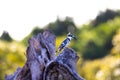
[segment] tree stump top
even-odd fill
[[[56,52],[55,41],[56,40],[55,36],[51,31],[47,30],[42,33],[44,34],[39,33],[39,34],[34,36],[30,39],[29,40],[29,45],[26,51],[26,58],[27,58],[26,62],[23,67],[24,68],[18,68],[14,74],[4,77],[7,79],[5,80],[85,80],[79,76],[76,69],[76,64],[79,58],[74,50],[69,48],[65,48],[62,53],[60,53],[58,57],[55,56]]]

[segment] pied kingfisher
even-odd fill
[[[57,51],[58,52],[62,50],[63,49],[68,46],[68,45],[72,39],[76,39],[76,38],[72,33],[68,33],[67,36],[67,37],[60,45]]]

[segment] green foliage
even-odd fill
[[[108,9],[104,12],[101,12],[96,18],[93,22],[93,24],[92,22],[93,26],[97,26],[102,23],[104,23],[115,18],[116,16],[120,16],[120,13],[117,11],[115,11]]]
[[[120,79],[120,75],[119,71],[120,69],[120,65],[119,60],[120,62],[120,56],[118,57],[110,55],[110,56],[105,57],[105,58],[93,60],[91,61],[92,60],[86,61],[85,62],[80,64],[82,66],[78,67],[78,71],[81,75],[82,76],[87,80],[119,80]]]
[[[18,66],[22,67],[25,61],[25,57],[24,53],[25,51],[25,47],[17,42],[14,41],[10,43],[11,42],[1,41],[0,42],[0,80],[4,80],[5,74],[12,74]]]
[[[4,31],[0,38],[0,40],[2,40],[10,42],[12,41],[12,39],[7,31]]]
[[[67,17],[66,17],[64,21],[63,19],[63,21],[58,18],[55,22],[48,24],[48,26],[44,29],[48,29],[54,32],[55,34],[55,35],[59,36],[67,34],[69,32],[74,32],[76,29],[76,27],[72,19],[73,18]]]
[[[78,41],[74,43],[73,48],[77,50],[78,51],[80,51],[84,59],[92,59],[99,58],[103,57],[109,53],[112,48],[113,47],[112,42],[113,35],[115,35],[116,30],[120,28],[120,18],[119,17],[115,18],[115,19],[102,24],[96,27],[92,27],[89,25],[87,25],[81,28],[78,36],[79,38],[79,40]]]
[[[115,55],[118,54],[119,56],[120,52],[120,48],[119,50],[120,46],[120,30],[119,28],[116,32],[116,33],[115,37],[114,35],[112,40],[113,46],[113,47],[111,51],[111,54]]]

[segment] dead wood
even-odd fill
[[[29,40],[29,45],[26,51],[26,57],[27,59],[25,65],[24,64],[23,68],[18,68],[16,71],[16,72],[11,75],[8,75],[4,78],[7,80],[84,80],[78,74],[76,68],[76,64],[79,58],[74,50],[67,48],[65,48],[61,54],[56,58],[55,54],[56,52],[56,48],[55,43],[56,39],[54,34],[50,31],[46,30],[43,34],[39,33],[38,35],[34,36],[30,39]]]

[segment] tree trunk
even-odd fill
[[[55,54],[56,52],[55,41],[55,36],[51,31],[46,30],[43,34],[39,33],[38,35],[34,36],[30,39],[29,40],[29,45],[26,51],[26,57],[27,59],[25,65],[24,64],[23,68],[18,68],[14,74],[8,76],[8,75],[4,78],[7,80],[84,80],[78,74],[76,68],[76,64],[79,58],[74,50],[67,48],[65,48],[61,54],[56,58]]]

